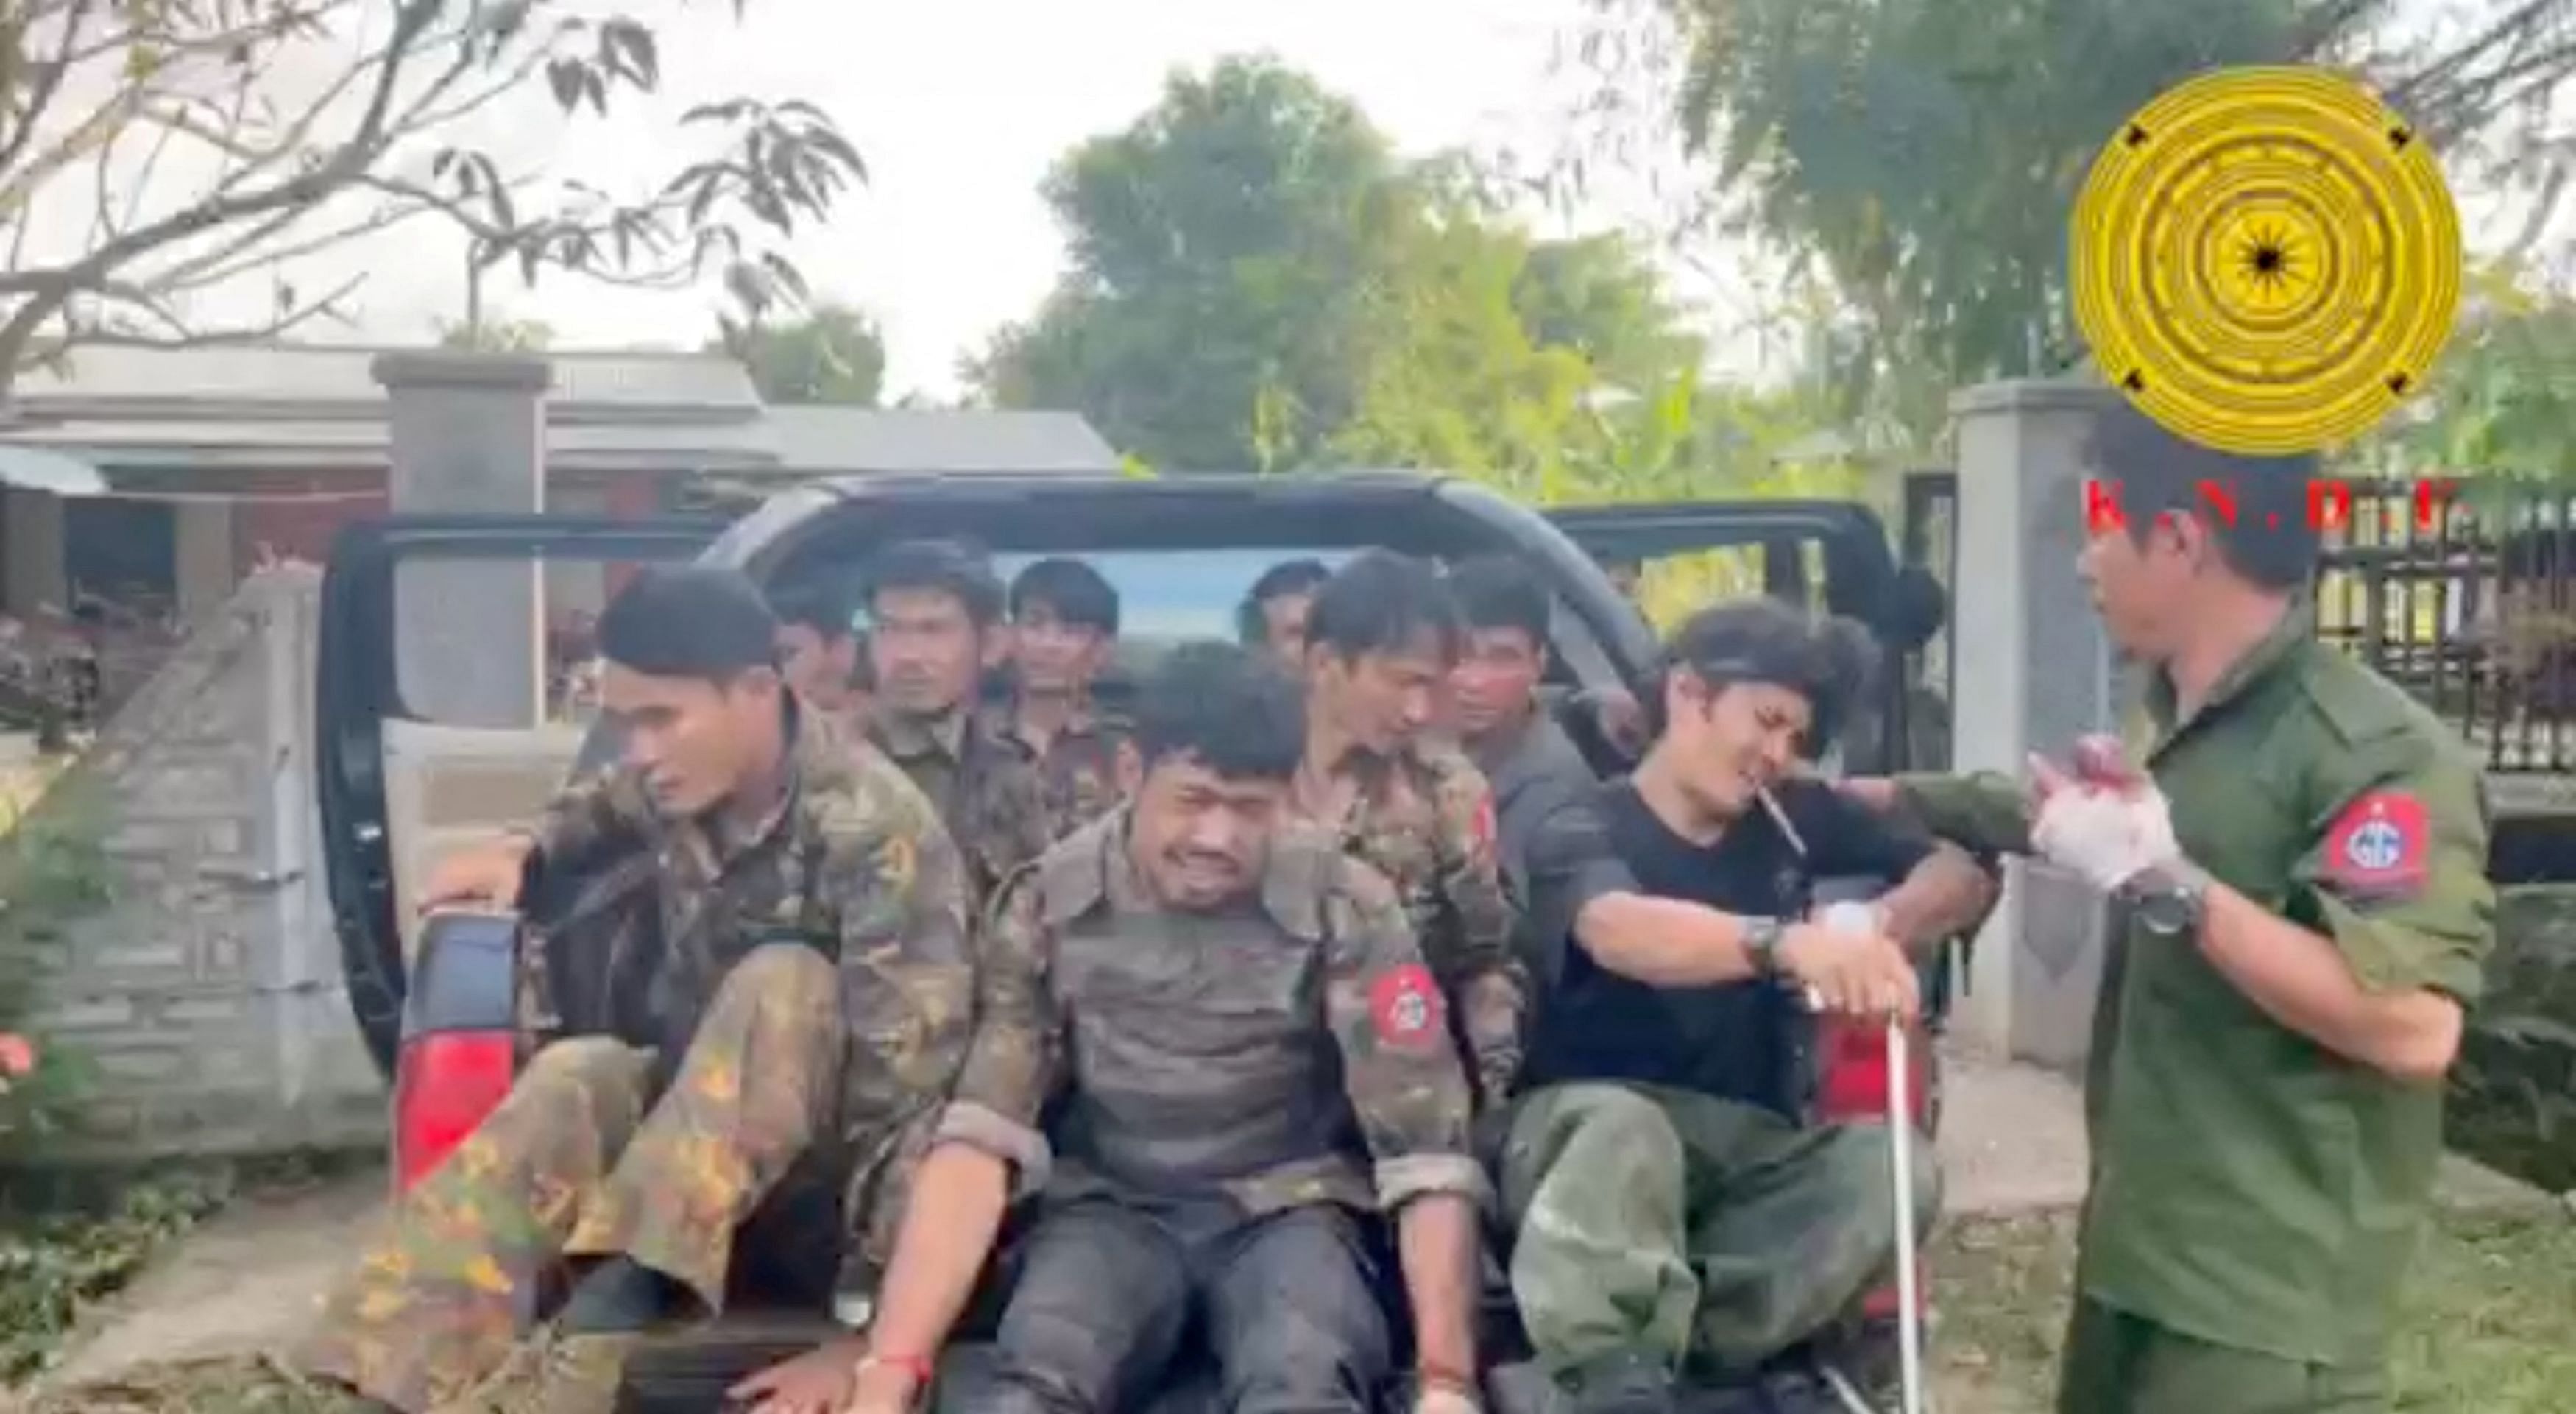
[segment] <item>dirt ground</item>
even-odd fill
[[[2073,1207],[2081,1197],[2085,1166],[2079,1093],[2063,1077],[1953,1049],[1946,1054],[1947,1091],[1940,1147],[1945,1171],[1944,1222],[1926,1261],[1938,1313],[1930,1341],[1938,1360],[1942,1408],[1954,1414],[2037,1414],[2043,1403],[2065,1306]],[[381,1169],[328,1179],[300,1192],[240,1201],[176,1244],[136,1281],[84,1321],[57,1369],[28,1394],[49,1393],[46,1410],[301,1414],[274,1390],[261,1399],[224,1392],[296,1331],[386,1191]],[[2520,1388],[2576,1389],[2576,1348],[2562,1348],[2565,1313],[2576,1308],[2576,1232],[2558,1201],[2463,1163],[2446,1176],[2445,1191],[2457,1211],[2430,1260],[2425,1332],[2409,1346],[2419,1382],[2474,1401],[2415,1403],[2403,1407],[2511,1414],[2566,1406],[2511,1402]],[[2546,1337],[2525,1330],[2534,1318],[2550,1323]]]

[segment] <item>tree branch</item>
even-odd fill
[[[21,294],[27,297],[0,328],[0,366],[11,366],[37,330],[78,291],[94,288],[120,263],[161,246],[265,212],[322,198],[363,174],[379,152],[396,85],[414,42],[440,10],[440,0],[402,0],[366,110],[352,136],[316,167],[257,193],[220,195],[122,235],[60,269],[0,274],[0,294]]]
[[[71,0],[64,18],[63,36],[52,61],[39,65],[22,111],[14,115],[20,127],[0,142],[0,172],[13,169],[41,124],[42,117],[59,90],[71,66],[71,55],[84,20],[97,0]],[[33,28],[34,15],[24,16],[15,26],[9,47],[13,54],[17,48],[15,40]],[[0,92],[15,86],[15,74],[10,74]]]

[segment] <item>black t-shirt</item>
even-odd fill
[[[1906,836],[1820,782],[1792,779],[1773,791],[1799,840],[1792,842],[1765,810],[1750,811],[1711,846],[1701,847],[1669,830],[1625,781],[1601,785],[1589,797],[1564,804],[1539,828],[1530,848],[1529,936],[1543,946],[1539,962],[1546,980],[1530,1067],[1531,1084],[1620,1079],[1687,1089],[1784,1110],[1795,1101],[1785,1069],[1790,1011],[1784,989],[1765,980],[1692,988],[1658,988],[1608,971],[1570,936],[1574,919],[1593,898],[1618,891],[1691,901],[1733,914],[1797,919],[1806,915],[1819,880],[1870,877],[1892,887],[1930,853],[1929,842]]]

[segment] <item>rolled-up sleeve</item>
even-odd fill
[[[2485,870],[2490,828],[2481,778],[2458,750],[2410,735],[2385,738],[2338,757],[2319,794],[2314,841],[2292,868],[2287,914],[2333,939],[2365,989],[2384,992],[2430,989],[2474,1005],[2483,991],[2483,965],[2494,943],[2496,894]]]
[[[1374,1186],[1382,1210],[1391,1213],[1425,1193],[1454,1193],[1482,1204],[1490,1196],[1486,1179],[1472,1153],[1470,1092],[1448,1021],[1444,994],[1422,957],[1391,884],[1367,865],[1344,859],[1328,907],[1329,947],[1326,990],[1328,1021],[1342,1057],[1345,1087],[1374,1165]]]
[[[997,894],[978,942],[975,1018],[962,1069],[940,1125],[938,1139],[970,1144],[1012,1164],[1015,1196],[1027,1197],[1045,1187],[1051,1155],[1039,1123],[1059,1069],[1059,1037],[1045,971],[1049,949],[1038,870],[1027,866],[1010,877]]]

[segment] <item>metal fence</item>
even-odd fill
[[[2379,493],[2355,486],[2348,515],[2329,516],[2314,596],[2318,635],[2359,655],[2463,732],[2493,773],[2535,775],[2576,772],[2576,494],[2477,487],[2430,499],[2413,487]]]

